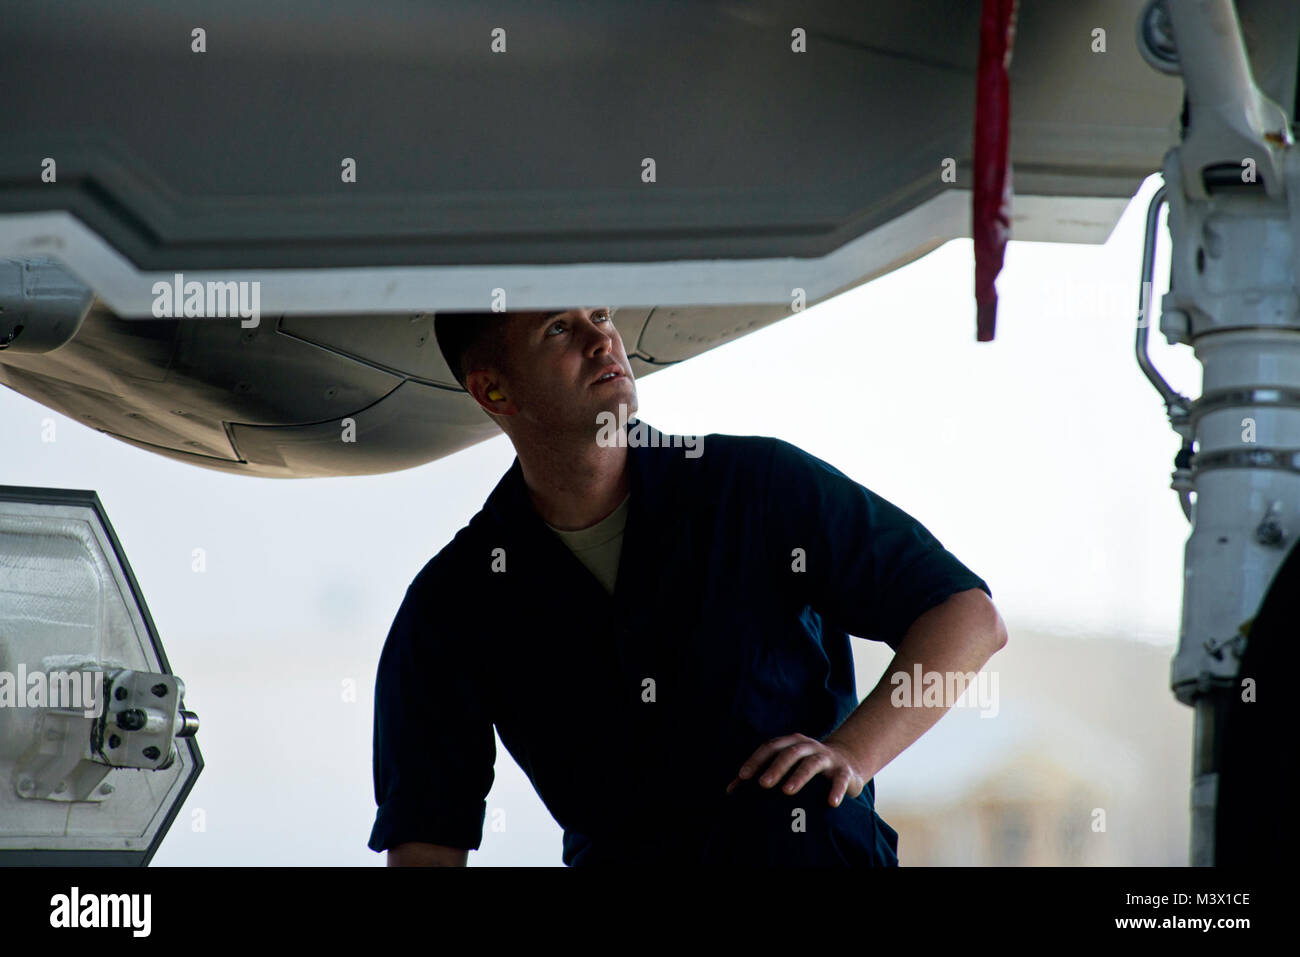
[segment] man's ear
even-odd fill
[[[490,370],[475,370],[466,377],[466,389],[485,411],[493,415],[505,415],[512,414],[513,410],[506,395]]]

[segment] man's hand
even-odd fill
[[[741,767],[736,778],[725,789],[729,795],[738,783],[749,778],[775,756],[770,765],[757,782],[766,789],[774,786],[793,768],[783,788],[784,793],[794,794],[817,774],[824,774],[832,778],[828,799],[830,806],[837,806],[845,796],[857,797],[865,787],[867,781],[859,772],[848,750],[836,744],[824,742],[797,733],[772,739],[760,746]]]

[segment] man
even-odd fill
[[[387,851],[389,864],[462,865],[480,844],[496,754],[493,726],[564,831],[563,860],[567,865],[640,864],[897,865],[897,834],[874,813],[874,775],[942,716],[944,707],[894,707],[889,676],[897,672],[974,673],[1007,639],[988,587],[910,516],[795,445],[764,436],[666,436],[636,420],[637,390],[624,346],[607,308],[560,311],[437,317],[436,336],[456,379],[509,436],[518,455],[479,513],[425,566],[409,588],[385,644],[377,677],[374,768],[378,812],[368,846]],[[885,677],[859,706],[848,634],[884,641],[897,652]]]

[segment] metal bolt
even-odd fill
[[[116,712],[116,724],[120,729],[128,731],[136,731],[144,728],[147,722],[147,715],[143,710],[136,708]]]
[[[128,697],[129,693],[127,689],[123,686],[120,686],[115,689],[114,694],[115,699],[120,701]]]
[[[1169,344],[1173,345],[1190,341],[1190,318],[1185,311],[1178,309],[1170,309],[1162,312],[1159,319],[1159,328]]]
[[[166,696],[168,692],[168,688],[166,684],[161,682],[151,687],[152,694],[157,697],[162,698]]]
[[[144,749],[143,754],[145,757],[151,760],[155,760],[159,758],[161,753],[157,747],[153,746],[150,746]]]
[[[1270,547],[1275,547],[1281,545],[1285,538],[1282,527],[1275,521],[1267,519],[1256,528],[1256,539],[1260,544]]]
[[[109,784],[103,784],[99,790],[100,794],[107,796],[112,794],[114,790],[113,786]]]
[[[119,747],[121,743],[121,738],[115,734],[110,736],[109,741],[109,748],[115,749]]]

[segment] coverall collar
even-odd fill
[[[547,531],[530,498],[517,454],[512,465],[499,482],[485,503],[487,510],[506,527],[541,532]],[[628,455],[630,506],[628,525],[632,524],[632,514],[649,511],[660,492],[657,472],[651,455],[664,445],[661,432],[645,422],[645,433],[650,437],[646,443],[629,444]],[[627,431],[636,426],[639,420],[632,417],[623,433],[626,440]]]

